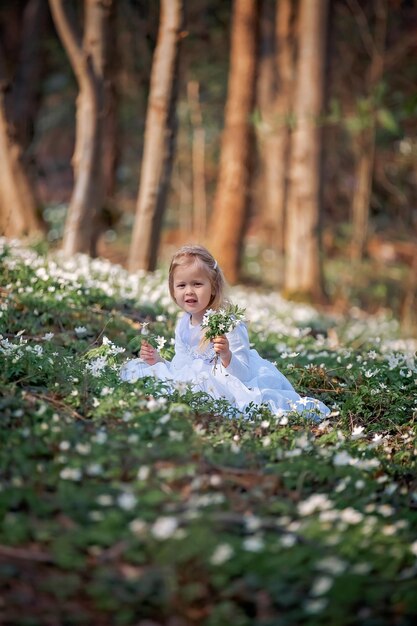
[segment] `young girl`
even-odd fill
[[[320,401],[310,398],[301,398],[287,379],[274,365],[261,357],[256,350],[250,348],[248,333],[244,323],[240,323],[230,332],[214,338],[211,342],[204,341],[204,330],[200,327],[207,309],[220,309],[224,303],[225,280],[222,272],[212,255],[202,246],[195,245],[181,247],[172,258],[169,273],[169,287],[172,298],[184,312],[177,325],[175,333],[175,355],[170,363],[163,360],[157,350],[144,340],[141,346],[139,359],[130,360],[121,367],[121,379],[134,384],[140,377],[152,376],[169,381],[190,383],[195,391],[205,391],[214,398],[225,398],[242,411],[251,403],[260,404],[264,403],[275,413],[296,411],[310,417],[319,418],[329,413],[329,409]],[[216,354],[218,366],[213,367]]]

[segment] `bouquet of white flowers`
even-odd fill
[[[223,335],[231,331],[244,319],[245,309],[241,308],[237,305],[228,304],[227,306],[218,310],[208,309],[205,314],[201,323],[201,327],[205,330],[204,338],[209,341],[216,337]],[[214,372],[216,369],[218,355],[216,354],[214,358]]]
[[[240,322],[244,318],[245,310],[236,305],[229,304],[225,307],[218,310],[208,309],[205,314],[201,324],[201,328],[206,329],[205,336],[206,340],[210,340],[217,336],[220,336],[234,329]]]

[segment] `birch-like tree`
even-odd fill
[[[78,252],[94,254],[94,220],[102,207],[104,195],[103,169],[102,165],[104,92],[105,64],[107,56],[106,45],[106,25],[109,19],[112,0],[84,0],[84,31],[81,39],[74,24],[67,12],[68,7],[64,0],[49,0],[56,28],[66,51],[78,83],[79,93],[77,98],[75,147],[73,156],[74,186],[64,230],[63,251],[68,257]]]
[[[176,107],[178,80],[178,68],[180,44],[183,35],[184,5],[183,0],[160,0],[160,20],[156,47],[153,58],[149,98],[147,111],[143,153],[136,213],[128,262],[130,271],[135,271],[139,269],[155,270],[163,217],[165,211],[173,160],[174,148],[177,128]]]
[[[210,225],[209,242],[210,248],[222,267],[228,280],[232,283],[238,281],[243,238],[247,218],[249,202],[249,188],[253,142],[253,131],[250,117],[253,110],[255,92],[258,19],[258,0],[234,0],[232,16],[230,62],[227,99],[225,111],[225,124],[222,136],[218,179]]]
[[[293,0],[263,0],[260,25],[260,53],[257,92],[257,100],[260,116],[257,132],[261,165],[261,228],[263,242],[281,256],[284,252],[284,240],[285,212],[291,119],[292,95],[295,72],[295,27],[296,7]]]
[[[325,86],[325,62],[328,15],[328,0],[300,0],[299,17],[299,44],[294,104],[295,128],[292,135],[287,208],[287,220],[285,243],[286,248],[284,288],[286,296],[318,301],[322,299],[324,294],[320,253],[320,213],[322,176],[321,172],[322,142],[321,117],[323,113]]]
[[[368,109],[367,123],[359,134],[356,143],[356,181],[352,203],[352,239],[351,252],[353,261],[362,259],[368,234],[369,215],[372,189],[375,155],[377,119],[376,90],[383,77],[388,19],[388,0],[375,0],[375,22],[374,31],[372,32],[366,18],[363,8],[357,0],[349,0],[348,4],[356,18],[362,38],[370,58],[370,62],[366,78],[366,88],[368,92],[367,105]]]

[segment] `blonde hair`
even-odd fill
[[[174,291],[174,272],[177,267],[181,266],[185,266],[191,263],[196,262],[200,263],[206,269],[211,285],[213,293],[212,299],[209,303],[209,308],[217,309],[224,305],[226,284],[223,273],[217,262],[211,254],[205,247],[198,245],[184,245],[173,255],[169,270],[169,288],[171,296],[175,302]]]

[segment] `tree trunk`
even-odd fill
[[[205,132],[202,120],[202,116],[199,95],[199,83],[195,81],[189,81],[187,85],[187,91],[192,129],[192,179],[193,201],[193,224],[192,228],[193,236],[196,241],[203,241],[206,235],[207,219],[207,209],[205,179]]]
[[[177,127],[175,106],[177,95],[179,49],[182,35],[184,12],[183,0],[161,0],[161,11],[158,38],[153,61],[144,140],[144,147],[136,212],[129,257],[129,271],[141,269],[151,271],[155,269],[162,224],[172,167],[174,147]]]
[[[287,209],[286,250],[286,261],[284,291],[287,297],[319,301],[324,295],[320,257],[319,218],[321,194],[321,153],[322,145],[320,123],[324,97],[325,69],[325,50],[328,4],[327,0],[301,0],[299,20],[299,53],[297,67],[297,79],[294,108],[296,127],[293,134]]]
[[[41,221],[37,214],[36,199],[30,180],[22,161],[22,150],[15,138],[12,128],[7,116],[4,93],[9,84],[6,75],[4,58],[0,49],[0,160],[1,164],[0,171],[0,234],[7,237],[17,237],[40,234],[42,230]]]
[[[107,200],[113,198],[116,188],[116,172],[119,160],[118,141],[118,126],[117,122],[118,104],[118,93],[116,87],[117,73],[120,62],[119,57],[118,43],[115,37],[115,33],[118,27],[116,16],[117,3],[112,2],[109,8],[109,15],[104,24],[104,44],[102,54],[104,85],[103,140],[103,150],[102,159],[103,163],[104,191]]]
[[[244,230],[246,225],[248,208],[248,189],[249,185],[253,142],[253,134],[250,119],[254,102],[256,71],[258,8],[257,0],[235,0],[233,6],[228,94],[225,112],[225,125],[222,138],[218,180],[210,226],[210,248],[221,266],[229,282],[234,283],[238,280]]]
[[[258,134],[263,178],[262,183],[263,196],[261,220],[262,238],[265,244],[276,252],[279,256],[283,256],[288,160],[289,156],[290,118],[293,85],[295,36],[294,29],[294,4],[292,0],[279,0],[276,4],[269,0],[264,0],[261,21],[261,37],[260,68],[257,93],[261,119]]]
[[[21,42],[14,80],[6,103],[8,119],[13,123],[16,134],[16,138],[23,151],[27,149],[33,137],[34,121],[37,113],[40,96],[40,88],[43,69],[42,38],[45,32],[46,21],[48,14],[48,0],[29,0],[24,8],[21,27]]]
[[[76,138],[73,159],[74,177],[75,181],[64,231],[63,250],[65,255],[70,256],[78,252],[93,254],[93,220],[102,206],[104,195],[102,169],[102,121],[104,102],[104,60],[105,26],[112,0],[85,0],[85,25],[82,46],[78,43],[77,37],[63,8],[63,0],[49,0],[55,24],[69,58],[79,86],[79,94],[77,100]]]
[[[375,106],[371,100],[369,127],[363,130],[358,143],[358,156],[356,172],[356,182],[352,204],[352,231],[351,254],[352,260],[360,260],[363,256],[368,233],[370,205],[372,188],[374,165],[376,135]],[[374,98],[373,92],[382,78],[384,69],[384,56],[388,16],[387,0],[376,0],[376,22],[372,50],[372,54],[367,83],[370,93],[370,99]],[[362,8],[355,5],[351,9],[361,12]]]

